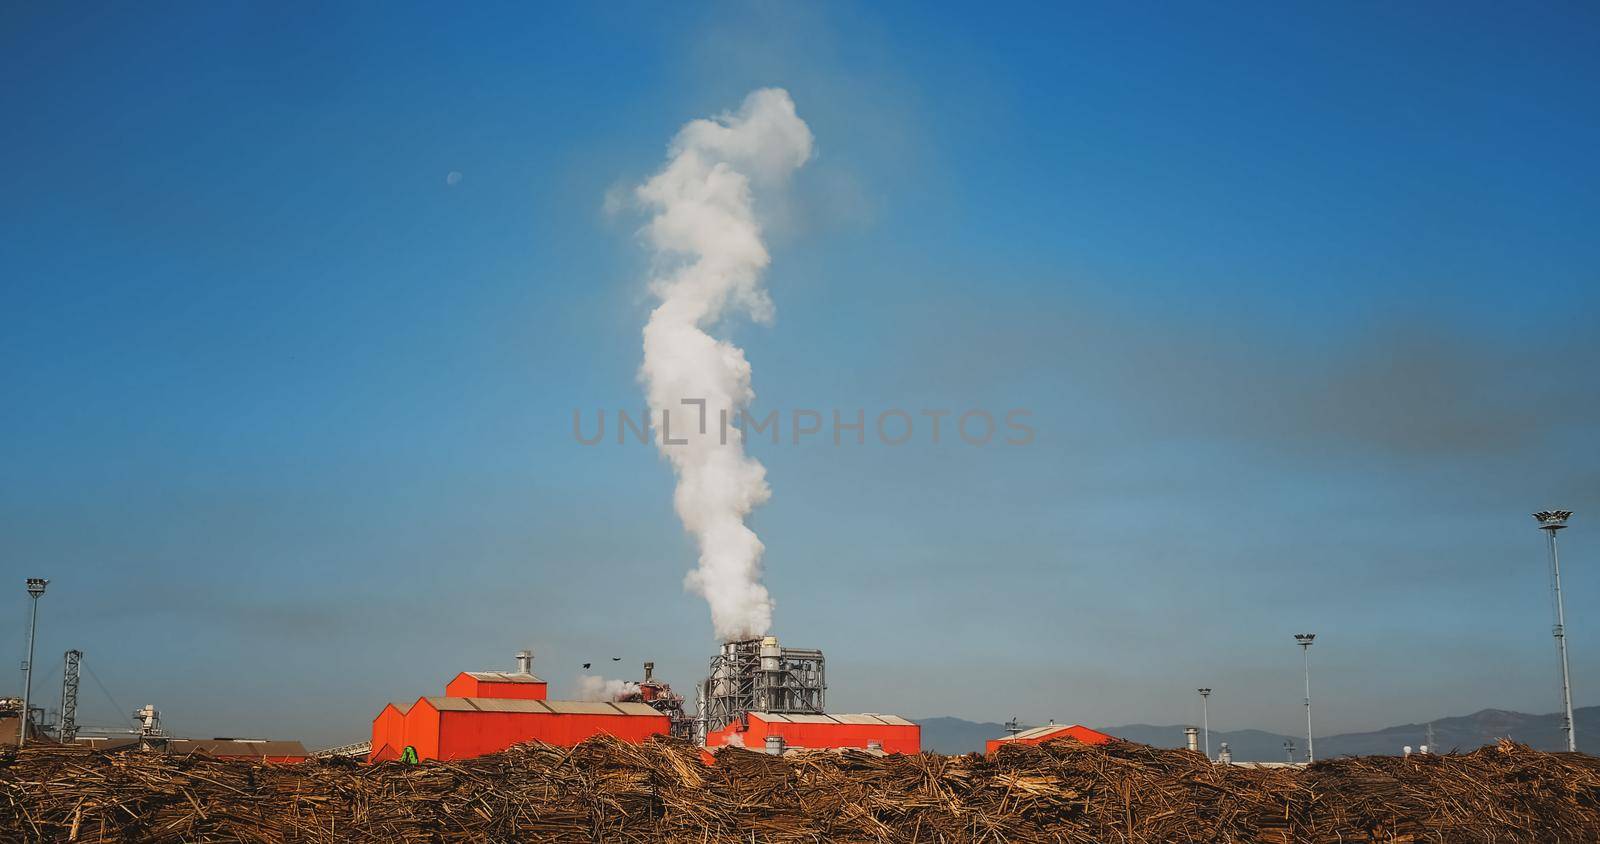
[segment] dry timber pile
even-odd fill
[[[730,748],[709,768],[688,744],[658,740],[642,746],[597,739],[571,750],[534,744],[480,759],[415,766],[320,762],[271,766],[200,758],[41,749],[0,761],[0,841],[275,842],[597,841],[788,842],[1059,842],[1307,841],[1600,842],[1600,760],[1580,754],[1546,754],[1507,742],[1462,755],[1337,759],[1305,769],[1216,766],[1193,753],[1121,742],[1097,748],[1065,740],[1040,747],[1005,747],[997,758],[813,753],[780,758]]]

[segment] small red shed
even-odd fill
[[[462,672],[446,685],[446,695],[450,697],[473,698],[477,697],[509,699],[544,700],[547,696],[547,682],[530,673],[524,674],[501,672]]]
[[[1019,744],[1034,745],[1065,738],[1070,738],[1088,744],[1104,744],[1114,740],[1113,736],[1079,725],[1050,725],[1032,728],[1007,737],[991,740],[986,743],[986,754],[993,754],[1003,745],[1014,742]]]

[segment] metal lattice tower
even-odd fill
[[[58,735],[58,740],[63,743],[72,742],[76,737],[77,731],[76,714],[80,673],[80,665],[83,655],[82,651],[75,649],[64,652],[63,678]]]

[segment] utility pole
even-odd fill
[[[1309,648],[1312,644],[1316,634],[1308,633],[1295,634],[1296,641],[1302,647],[1305,670],[1305,696],[1304,701],[1307,725],[1307,758],[1308,764],[1315,761],[1314,750],[1314,740],[1312,728],[1311,703],[1311,697],[1309,677]]]
[[[1547,531],[1555,615],[1553,634],[1558,646],[1561,668],[1564,727],[1567,739],[1567,750],[1572,753],[1577,751],[1571,693],[1569,669],[1564,627],[1564,609],[1561,590],[1556,532],[1567,527],[1566,521],[1573,515],[1571,511],[1554,510],[1538,512],[1532,515],[1540,524],[1539,529]]]
[[[1208,710],[1208,697],[1212,690],[1209,688],[1200,688],[1196,690],[1202,698],[1204,744],[1206,756],[1209,761],[1210,757]]]
[[[22,666],[24,677],[23,701],[18,733],[18,748],[24,746],[27,739],[30,720],[31,680],[37,622],[38,598],[44,593],[49,581],[42,578],[28,578],[26,582],[27,590],[32,599],[32,607],[28,645],[28,655]]]

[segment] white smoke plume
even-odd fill
[[[583,675],[578,678],[579,699],[586,701],[616,701],[639,692],[639,684],[635,682],[611,679],[590,675]]]
[[[675,511],[699,545],[699,563],[684,582],[708,601],[716,634],[723,642],[761,636],[770,628],[773,603],[761,580],[762,544],[744,519],[770,496],[763,465],[745,454],[741,432],[723,427],[721,412],[734,422],[753,398],[749,365],[741,349],[706,332],[729,314],[743,314],[765,324],[774,310],[760,278],[770,261],[756,212],[757,195],[783,190],[791,174],[811,157],[814,139],[785,90],[762,89],[749,94],[737,112],[687,123],[672,142],[666,167],[634,191],[637,200],[654,215],[641,232],[655,255],[650,291],[659,301],[643,331],[644,359],[640,374],[646,388],[658,445],[676,473]],[[683,400],[704,401],[704,418],[698,405],[685,405]],[[665,444],[664,433],[688,443]],[[662,430],[663,413],[670,413],[667,432]]]

